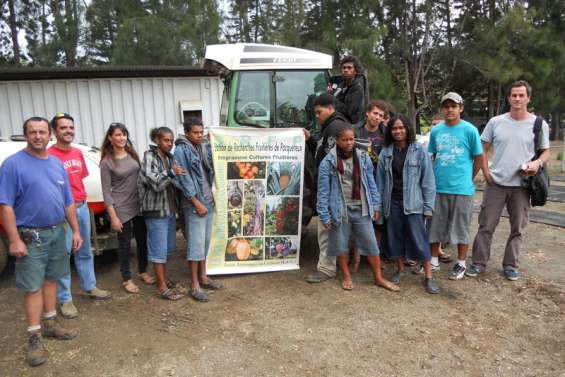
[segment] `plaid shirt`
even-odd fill
[[[167,154],[165,158],[167,159],[169,170],[166,169],[164,161],[159,154],[156,146],[150,145],[150,149],[144,153],[142,164],[138,180],[138,190],[142,214],[153,214],[159,217],[163,217],[171,215],[170,200],[169,195],[170,193],[169,186],[173,184],[174,175],[172,171],[173,157],[171,154]]]

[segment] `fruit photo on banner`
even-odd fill
[[[263,238],[258,237],[250,238],[244,238],[240,237],[238,238],[233,238],[228,240],[225,252],[225,261],[227,262],[263,260]]]
[[[264,179],[266,175],[266,162],[236,162],[227,162],[227,180],[240,179]]]
[[[297,162],[293,163],[285,162],[274,162],[269,164],[267,184],[267,195],[299,195],[300,193],[301,165]]]
[[[243,236],[258,236],[263,235],[264,215],[265,187],[263,181],[256,180],[254,181],[244,181],[244,188],[243,213]]]
[[[298,233],[299,205],[299,197],[284,197],[276,196],[267,198],[267,214],[265,235],[295,235]]]
[[[286,237],[265,237],[265,259],[274,259],[295,258],[297,254],[298,246],[298,237],[284,236]]]

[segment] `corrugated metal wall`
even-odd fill
[[[74,116],[77,129],[76,141],[100,147],[106,128],[113,122],[123,122],[131,132],[131,139],[140,153],[146,149],[149,141],[148,136],[149,129],[156,126],[167,126],[178,132],[182,132],[182,117],[179,105],[181,102],[193,107],[201,106],[204,125],[210,127],[219,125],[219,114],[223,85],[219,79],[214,77],[202,77],[180,78],[167,78],[79,79],[26,81],[0,81],[0,137],[8,137],[15,134],[22,134],[22,125],[24,120],[32,116],[40,116],[51,119],[56,112],[66,112]]]

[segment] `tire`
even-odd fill
[[[1,276],[7,266],[8,260],[8,254],[9,254],[8,250],[8,246],[4,238],[0,237],[0,274]]]

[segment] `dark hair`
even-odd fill
[[[328,108],[327,107],[331,106],[335,108],[335,97],[332,95],[328,93],[322,93],[314,99],[313,104],[314,107],[319,106]]]
[[[355,66],[354,67],[358,74],[362,73],[363,67],[360,62],[358,58],[352,55],[346,55],[341,59],[340,64],[340,68],[343,64],[347,63],[351,63]]]
[[[337,139],[341,137],[346,131],[352,131],[354,134],[355,136],[355,130],[353,126],[348,125],[344,127],[337,130],[335,138]]]
[[[114,159],[114,150],[109,138],[116,130],[120,130],[128,139],[125,147],[126,152],[141,166],[139,157],[135,150],[131,141],[129,138],[129,132],[124,124],[116,122],[117,123],[111,123],[106,132],[103,143],[101,147],[101,161],[108,157]]]
[[[52,119],[50,123],[50,125],[53,130],[55,130],[57,126],[57,121],[60,119],[67,119],[73,122],[74,124],[74,119],[70,114],[66,113],[57,113]]]
[[[392,136],[392,128],[394,124],[397,120],[400,120],[406,130],[406,141],[408,145],[412,144],[416,141],[415,134],[410,121],[405,115],[401,114],[396,114],[391,117],[385,130],[384,146],[387,147],[393,144],[394,140]]]
[[[532,92],[532,88],[530,84],[527,81],[523,80],[519,80],[514,82],[509,86],[507,94],[508,98],[509,97],[513,88],[521,87],[525,87],[528,97],[530,97]]]
[[[155,142],[159,139],[165,134],[170,134],[174,136],[174,133],[170,128],[166,127],[155,127],[157,128],[152,128],[149,135],[151,141]]]
[[[33,116],[25,120],[23,124],[23,131],[24,137],[27,133],[27,126],[29,122],[45,122],[48,126],[49,129],[49,121],[46,119],[42,117],[37,116]],[[50,128],[49,131],[50,133]]]
[[[371,112],[374,108],[378,108],[384,112],[384,116],[386,117],[390,115],[391,106],[386,102],[382,100],[370,100],[367,106],[366,107],[366,112]]]
[[[190,132],[193,126],[198,126],[203,127],[203,123],[201,119],[196,117],[187,117],[183,123],[183,128],[185,133],[188,132]]]

